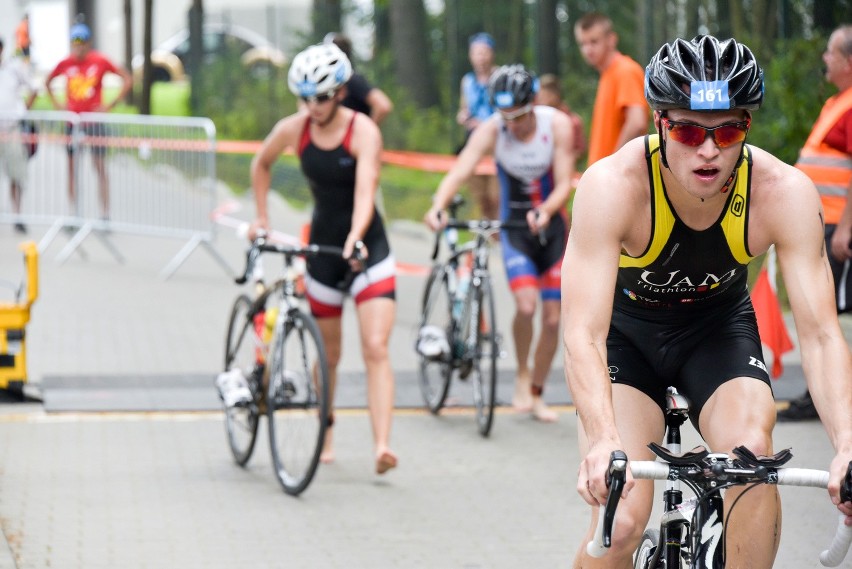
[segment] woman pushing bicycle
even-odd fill
[[[269,229],[267,201],[273,163],[286,148],[295,149],[314,198],[314,208],[310,234],[310,243],[343,247],[343,258],[313,257],[307,261],[306,292],[312,314],[317,318],[328,357],[330,376],[330,400],[333,404],[342,340],[341,314],[346,294],[353,296],[356,306],[368,385],[368,402],[374,439],[376,472],[382,474],[397,465],[397,458],[389,446],[394,398],[394,379],[388,355],[388,342],[395,316],[395,266],[382,221],[374,205],[379,176],[382,139],[380,131],[370,118],[341,106],[353,67],[346,56],[334,43],[309,46],[294,58],[288,73],[288,87],[304,103],[299,111],[278,121],[253,159],[250,169],[258,216],[253,229]],[[320,460],[327,463],[335,460],[330,427]],[[340,283],[350,282],[346,275],[353,271],[359,272],[347,290],[339,290]],[[334,424],[334,414],[329,413],[328,428]],[[363,261],[353,260],[356,250]]]
[[[666,388],[672,386],[691,400],[690,418],[712,451],[728,453],[742,444],[757,455],[772,455],[776,408],[747,285],[747,263],[775,245],[796,324],[807,382],[836,454],[830,466],[829,497],[852,526],[852,503],[839,503],[839,487],[852,458],[852,361],[836,315],[831,274],[824,245],[823,217],[817,190],[806,175],[746,141],[753,115],[764,100],[763,73],[749,48],[736,41],[700,35],[689,42],[680,38],[660,49],[646,68],[645,90],[658,134],[637,138],[588,169],[580,181],[573,206],[573,225],[563,264],[563,315],[567,381],[578,411],[581,460],[576,489],[594,511],[588,541],[608,492],[606,472],[612,451],[621,450],[632,460],[654,460],[647,443],[663,439]],[[745,493],[742,488],[727,489],[725,504],[739,503],[731,512],[726,541],[727,567],[771,568],[777,550],[781,523],[780,500],[775,486],[760,485]],[[601,559],[590,558],[581,545],[574,567],[627,569],[650,516],[653,494],[653,482],[628,478],[609,552]]]
[[[527,220],[531,232],[502,232],[501,239],[504,261],[516,306],[516,311],[512,327],[518,366],[513,405],[517,411],[531,411],[534,417],[543,421],[556,421],[557,415],[546,406],[541,396],[558,345],[560,305],[560,264],[570,224],[566,208],[570,193],[576,158],[572,143],[574,135],[569,117],[554,108],[534,105],[536,79],[521,65],[505,65],[494,71],[489,80],[489,95],[497,112],[475,129],[454,165],[441,182],[433,199],[433,204],[423,219],[433,231],[443,226],[447,218],[442,212],[485,154],[494,155],[500,186],[500,214],[502,220]],[[533,323],[539,295],[542,299],[542,320],[531,371],[529,363],[533,334]]]

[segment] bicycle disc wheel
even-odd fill
[[[634,555],[634,569],[656,569],[656,567],[650,567],[649,563],[660,543],[660,532],[656,529],[646,529],[643,535],[638,548]]]
[[[477,342],[472,379],[473,395],[478,429],[481,435],[485,437],[489,435],[492,426],[496,397],[497,359],[499,355],[499,345],[496,327],[496,315],[490,282],[487,278],[482,280],[481,285],[477,288],[475,300],[478,304]]]
[[[248,296],[240,295],[235,302],[230,316],[226,340],[224,371],[239,369],[248,379],[256,370],[256,343],[250,311],[252,302]],[[230,448],[236,463],[243,467],[251,457],[257,437],[259,418],[258,406],[253,402],[248,404],[225,408],[226,429]],[[259,384],[253,385],[250,378],[249,383],[253,390]]]
[[[297,495],[306,489],[315,474],[323,444],[329,411],[329,400],[328,366],[324,345],[316,322],[311,315],[300,312],[293,312],[281,330],[276,329],[269,359],[269,381],[267,395],[267,413],[269,420],[270,443],[274,471],[279,482],[288,494]]]
[[[452,308],[451,297],[444,265],[438,265],[433,268],[427,282],[423,297],[419,331],[426,326],[435,326],[444,332],[451,348],[453,344],[453,325],[451,312]],[[452,354],[433,356],[425,356],[418,353],[419,361],[419,386],[427,408],[435,415],[443,408],[448,393],[452,372]]]

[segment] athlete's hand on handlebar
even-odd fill
[[[605,506],[610,490],[608,480],[611,454],[615,451],[619,451],[622,447],[618,441],[601,440],[593,444],[579,466],[577,490],[581,497],[591,506]],[[623,487],[622,498],[626,498],[635,483],[628,468],[626,482]]]
[[[269,224],[267,219],[258,218],[248,226],[248,229],[246,237],[251,241],[253,241],[259,237],[265,236],[269,234]]]
[[[526,213],[526,220],[529,226],[531,232],[535,235],[541,235],[550,223],[551,217],[546,211],[538,208],[533,208]]]
[[[434,231],[437,231],[445,227],[448,217],[445,210],[433,207],[428,210],[424,216],[424,221],[429,228]]]
[[[845,517],[845,524],[852,527],[852,461],[849,460],[850,456],[839,453],[833,460],[829,471],[831,475],[829,483],[827,488],[832,502]]]
[[[353,272],[360,272],[364,270],[364,263],[369,255],[367,247],[361,240],[350,234],[347,239],[343,247],[342,257],[348,261]]]

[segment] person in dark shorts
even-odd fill
[[[576,553],[574,566],[586,569],[633,567],[632,556],[648,523],[653,503],[654,482],[628,477],[608,553],[592,559],[585,551],[608,493],[607,472],[612,451],[623,450],[631,460],[654,460],[648,443],[663,443],[666,387],[673,386],[691,401],[691,420],[711,451],[726,453],[743,444],[758,456],[772,456],[776,409],[747,285],[748,263],[775,245],[797,327],[808,384],[836,454],[830,465],[829,497],[852,525],[852,503],[839,504],[839,487],[852,457],[852,360],[837,319],[824,240],[823,213],[817,191],[808,177],[760,148],[745,144],[754,112],[763,104],[763,73],[750,49],[736,40],[699,36],[662,45],[645,70],[645,96],[653,110],[657,134],[631,140],[615,153],[592,164],[580,180],[573,203],[572,224],[562,268],[563,316],[566,379],[577,409],[580,456],[576,490],[591,507],[590,529]],[[773,564],[781,531],[780,499],[775,485],[726,489],[725,503],[738,505],[728,513],[725,544],[728,566],[769,569]]]
[[[267,199],[273,165],[286,148],[295,148],[315,201],[310,234],[310,243],[343,247],[343,256],[338,259],[327,256],[312,257],[307,264],[306,291],[312,313],[317,318],[328,356],[332,406],[342,346],[341,314],[345,296],[351,295],[355,302],[361,335],[361,346],[366,369],[369,410],[373,429],[376,473],[382,474],[397,465],[397,456],[390,450],[389,443],[394,400],[394,378],[388,354],[389,339],[395,317],[395,265],[383,224],[374,204],[379,177],[382,137],[377,125],[367,116],[342,106],[352,69],[347,56],[333,44],[318,44],[307,48],[294,58],[288,74],[288,87],[304,103],[299,111],[278,121],[251,162],[251,177],[257,208],[257,219],[253,228],[269,229]],[[328,428],[321,458],[323,462],[333,462],[332,429]],[[339,286],[353,270],[358,272],[347,290],[340,290]],[[351,259],[357,248],[365,261],[359,263]],[[332,414],[329,418],[329,427],[334,423]]]
[[[568,115],[551,107],[534,105],[536,77],[521,65],[507,65],[497,69],[491,76],[488,89],[492,103],[498,111],[476,128],[452,168],[440,183],[424,221],[434,230],[440,228],[448,217],[441,213],[484,155],[492,154],[495,159],[500,187],[500,220],[526,220],[531,231],[503,231],[500,236],[505,266],[516,307],[512,328],[518,367],[512,404],[518,412],[531,412],[534,418],[547,422],[555,421],[558,415],[543,402],[542,394],[558,345],[561,258],[570,225],[566,205],[570,195],[575,161],[572,126]],[[540,297],[542,308],[538,339],[533,350],[534,319]]]
[[[59,62],[45,79],[46,92],[53,106],[58,109],[64,109],[76,113],[110,112],[129,92],[132,85],[132,78],[125,68],[114,63],[103,54],[92,48],[92,32],[86,24],[77,23],[72,26],[70,33],[71,55]],[[98,178],[98,189],[101,217],[106,220],[110,213],[110,199],[109,182],[104,157],[108,143],[104,124],[87,123],[82,125],[79,135],[84,137],[85,145],[90,148],[93,162]],[[68,188],[70,205],[73,209],[72,213],[76,213],[78,195],[75,185],[75,159],[73,159],[73,144],[80,142],[69,139],[68,149],[69,157],[69,167]],[[102,97],[103,79],[107,73],[118,75],[122,82],[118,95],[108,103],[104,102]],[[63,75],[66,80],[64,104],[60,104],[51,88],[52,81]],[[70,125],[67,133],[71,135]]]

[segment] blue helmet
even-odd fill
[[[501,109],[524,105],[532,103],[537,89],[537,82],[533,74],[520,64],[502,66],[493,72],[489,79],[488,90],[491,103],[494,108]]]

